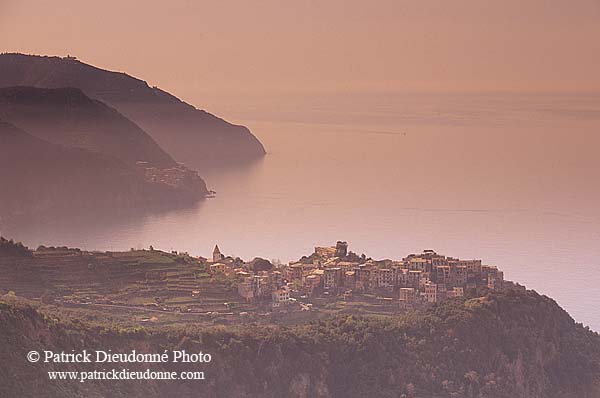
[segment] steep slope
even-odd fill
[[[176,166],[176,162],[154,142],[152,138],[136,125],[113,109],[99,101],[90,99],[80,90],[75,88],[46,89],[30,87],[9,87],[0,89],[0,118],[20,127],[40,138],[52,143],[86,149],[115,157],[132,166],[139,161],[144,161],[156,167],[165,168]]]
[[[6,362],[0,369],[0,395],[27,397],[108,397],[263,397],[325,397],[530,398],[595,398],[599,397],[600,355],[600,337],[577,324],[549,298],[527,292],[506,294],[498,293],[472,299],[453,299],[429,310],[390,320],[379,320],[345,317],[294,328],[194,329],[174,330],[112,329],[107,322],[106,327],[57,321],[55,312],[50,318],[12,296],[6,296],[0,306],[0,355]],[[79,351],[85,349],[129,353],[133,350],[144,353],[161,353],[173,350],[210,353],[213,360],[208,364],[189,363],[59,364],[27,362],[26,355],[30,350]],[[205,371],[206,381],[87,381],[48,381],[47,371],[88,371],[114,368],[134,370]]]
[[[178,160],[192,166],[200,166],[210,164],[229,164],[260,157],[265,154],[264,147],[246,127],[231,124],[209,113],[195,108],[172,95],[126,74],[103,70],[71,58],[33,56],[18,54],[1,54],[0,59],[0,86],[31,86],[48,88],[69,87],[78,87],[90,97],[104,101],[138,124],[154,138],[158,143]]]
[[[204,185],[191,190],[162,183],[151,182],[140,172],[116,158],[79,148],[65,147],[39,139],[12,125],[0,120],[0,209],[0,217],[18,214],[30,214],[60,208],[66,209],[85,208],[92,209],[97,206],[115,206],[124,207],[158,203],[169,201],[188,201],[197,199],[207,192]]]

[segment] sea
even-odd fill
[[[52,215],[0,226],[0,232],[33,247],[40,245],[64,245],[91,250],[125,250],[150,247],[208,257],[216,243],[224,254],[250,259],[257,256],[286,263],[311,253],[315,246],[332,245],[340,239],[348,242],[350,250],[377,259],[397,259],[428,249],[453,257],[482,259],[484,264],[497,265],[508,278],[555,299],[576,320],[600,332],[600,221],[600,93],[448,93],[347,92],[292,95],[256,95],[213,102],[213,111],[229,120],[249,127],[266,147],[268,154],[261,160],[238,167],[199,170],[216,196],[185,208],[166,208],[132,212],[120,210],[90,214]]]

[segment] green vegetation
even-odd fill
[[[12,239],[8,240],[3,237],[0,237],[0,256],[4,256],[27,257],[32,257],[32,252],[20,242],[15,243]]]
[[[129,328],[116,325],[83,323],[21,303],[13,297],[0,302],[0,334],[6,343],[1,346],[0,353],[12,366],[0,368],[0,396],[37,396],[56,397],[102,396],[154,397],[159,396],[198,397],[380,397],[591,398],[600,396],[600,336],[576,323],[553,300],[532,292],[491,293],[475,299],[451,299],[429,309],[394,317],[370,317],[342,316],[293,327],[233,327]],[[214,360],[205,369],[209,382],[204,384],[155,382],[141,383],[48,383],[39,367],[26,362],[25,353],[43,346],[47,349],[111,349],[116,352],[127,352],[134,348],[154,353],[173,348],[212,353]],[[43,369],[65,370],[66,365],[47,365]],[[177,365],[162,365],[167,369],[179,370]]]
[[[383,301],[374,296],[348,300],[313,299],[317,311],[298,311],[297,317],[265,312],[261,305],[243,302],[235,291],[234,276],[207,272],[206,262],[185,255],[154,250],[132,250],[128,252],[89,252],[63,247],[41,247],[33,253],[19,244],[2,239],[0,248],[19,255],[0,256],[0,287],[11,292],[0,299],[0,354],[11,366],[0,368],[0,396],[80,397],[85,396],[138,397],[311,397],[542,398],[597,398],[600,394],[600,336],[575,322],[552,299],[530,292],[493,293],[485,289],[467,291],[467,297],[450,299],[422,310],[398,314],[396,310],[385,311],[385,306],[394,306],[394,301]],[[47,370],[81,370],[75,365],[32,365],[26,361],[26,353],[32,350],[110,349],[114,352],[159,352],[176,348],[194,352],[210,352],[215,360],[206,369],[208,383],[123,382],[69,383],[50,383],[45,376]],[[189,370],[189,366],[159,365],[159,370]]]
[[[122,252],[111,252],[111,257],[119,261],[122,260],[131,260],[137,265],[166,264],[174,264],[178,262],[179,258],[161,251],[152,250],[148,251],[144,250],[134,250],[136,251]]]

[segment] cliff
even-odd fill
[[[0,118],[23,129],[32,134],[46,141],[64,146],[77,147],[112,156],[132,166],[142,160],[158,168],[176,167],[177,163],[144,131],[135,124],[102,102],[89,98],[80,90],[76,88],[45,89],[30,87],[9,87],[0,89]]]
[[[264,147],[246,127],[231,124],[203,110],[199,110],[168,93],[158,88],[149,86],[146,82],[123,73],[114,72],[101,69],[70,58],[35,56],[19,54],[1,54],[0,59],[0,87],[13,86],[30,86],[46,88],[75,87],[80,89],[92,98],[105,102],[138,124],[154,138],[162,148],[174,156],[176,160],[194,168],[209,165],[230,164],[245,160],[262,157],[265,153]]]
[[[203,181],[192,172],[182,170],[182,173],[192,173],[195,177],[191,183],[171,184],[153,181],[137,169],[114,157],[84,149],[56,145],[29,134],[16,126],[0,120],[0,181],[4,188],[0,190],[0,217],[11,216],[22,214],[31,214],[58,209],[74,209],[85,208],[93,211],[97,206],[112,207],[123,207],[138,206],[170,202],[189,202],[202,198],[207,191]]]
[[[343,317],[290,328],[259,327],[239,329],[218,327],[203,329],[116,329],[112,327],[57,319],[9,295],[0,304],[0,355],[6,363],[0,369],[0,395],[27,397],[119,397],[311,397],[426,397],[537,398],[591,398],[599,396],[600,356],[600,337],[578,324],[552,300],[533,292],[489,294],[478,298],[449,300],[429,309],[390,319]],[[81,370],[83,365],[57,364],[30,364],[25,358],[29,350],[80,350],[85,348],[129,352],[133,349],[143,352],[161,352],[174,349],[210,353],[214,361],[202,367],[207,380],[182,382],[164,381],[100,381],[81,383],[77,381],[48,381],[46,372]],[[193,365],[161,364],[152,369],[193,370]],[[127,364],[131,370],[139,368],[137,364]]]

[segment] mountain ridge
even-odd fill
[[[0,299],[0,335],[9,343],[1,346],[2,357],[10,359],[11,367],[0,367],[0,393],[25,397],[44,395],[48,397],[107,396],[152,397],[210,397],[225,396],[235,398],[267,397],[325,398],[392,397],[419,398],[596,398],[600,390],[600,336],[575,323],[552,299],[530,292],[491,293],[481,297],[452,299],[426,310],[410,313],[397,319],[381,320],[363,317],[343,316],[302,326],[275,328],[270,327],[238,328],[214,327],[206,329],[138,328],[117,328],[113,325],[88,324],[77,319],[60,319],[56,313],[45,315],[43,308],[9,294]],[[67,348],[124,352],[161,353],[176,349],[191,352],[209,352],[214,360],[205,366],[170,363],[151,365],[153,371],[175,371],[201,369],[206,372],[206,381],[146,381],[142,383],[126,381],[64,381],[60,383],[48,381],[46,371],[88,371],[93,368],[77,364],[30,364],[24,358],[28,351],[45,349],[59,351]],[[149,364],[127,364],[131,371],[146,368]]]
[[[0,119],[0,180],[7,189],[0,190],[0,218],[18,215],[30,215],[60,209],[73,209],[121,206],[126,207],[147,205],[169,201],[179,201],[188,202],[197,200],[208,193],[202,179],[182,187],[150,181],[144,174],[114,157],[80,148],[63,146],[51,143],[28,133],[16,126]]]
[[[212,164],[232,164],[242,161],[260,158],[266,153],[262,144],[246,127],[232,124],[218,117],[184,102],[168,92],[149,85],[144,81],[121,72],[108,71],[82,62],[71,57],[62,58],[53,56],[43,56],[8,53],[0,55],[0,86],[31,86],[44,88],[77,87],[90,97],[104,101],[135,122],[146,131],[169,153],[177,160],[193,167],[205,167]]]
[[[49,89],[25,86],[0,87],[0,118],[20,127],[46,141],[65,146],[79,147],[113,156],[132,166],[139,161],[146,161],[160,168],[173,167],[177,165],[174,159],[167,153],[142,129],[112,108],[100,101],[89,98],[78,88],[69,87]]]

